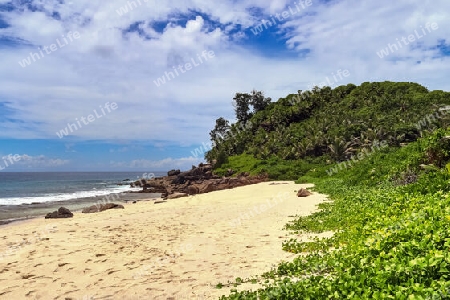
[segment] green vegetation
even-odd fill
[[[298,95],[290,95],[275,102],[268,102],[261,92],[254,91],[250,94],[237,93],[234,99],[237,123],[230,125],[222,117],[216,121],[216,128],[210,133],[215,146],[204,156],[208,161],[213,162],[221,152],[229,156],[249,154],[256,158],[265,160],[275,156],[284,160],[295,160],[314,157],[322,157],[334,161],[343,161],[358,153],[359,149],[371,147],[374,140],[385,141],[392,146],[397,146],[417,140],[424,131],[439,127],[446,128],[450,123],[450,118],[444,113],[440,113],[438,108],[444,105],[450,105],[450,93],[439,91],[429,91],[421,85],[414,83],[374,82],[376,83],[364,83],[358,87],[352,84],[331,89],[330,87],[318,88],[305,92],[299,91]],[[249,111],[251,103],[261,103]]]
[[[315,166],[320,166],[318,159],[302,160],[284,160],[274,156],[265,160],[255,158],[248,154],[243,154],[241,155],[228,157],[228,163],[220,165],[220,167],[215,169],[215,173],[219,175],[225,175],[228,169],[239,170],[239,172],[247,172],[252,175],[265,174],[271,179],[282,180],[291,180],[304,174]]]
[[[319,191],[329,194],[334,201],[321,204],[319,212],[307,217],[301,217],[286,225],[286,229],[298,232],[312,232],[335,231],[333,238],[303,244],[293,239],[283,242],[283,249],[290,252],[307,254],[297,258],[292,262],[283,263],[262,277],[269,282],[264,290],[237,292],[221,299],[426,299],[450,299],[450,174],[446,167],[439,168],[436,164],[445,163],[435,159],[434,152],[448,153],[450,146],[446,141],[450,131],[438,130],[432,135],[401,148],[384,150],[335,175],[323,177],[321,172],[310,171],[300,180],[314,181]]]
[[[238,172],[265,173],[272,179],[295,179],[299,182],[315,182],[317,191],[328,194],[333,201],[321,204],[319,212],[307,217],[299,217],[286,225],[285,229],[297,233],[333,231],[334,237],[305,243],[290,238],[281,245],[285,251],[302,254],[291,262],[284,262],[258,279],[265,284],[262,290],[234,292],[222,299],[450,299],[450,131],[445,113],[426,120],[427,115],[434,113],[440,106],[448,104],[450,94],[439,91],[430,92],[415,83],[382,83],[366,83],[358,87],[350,85],[332,90],[325,88],[332,95],[340,91],[344,96],[331,103],[307,104],[311,108],[302,118],[292,119],[277,129],[266,131],[267,142],[259,145],[262,155],[251,151],[258,143],[259,129],[242,130],[241,135],[230,136],[208,154],[220,149],[228,154],[228,161],[215,170],[220,174],[230,168]],[[313,136],[320,136],[307,151],[292,153],[286,157],[288,140],[276,139],[277,131],[303,137],[291,145]],[[389,147],[381,148],[330,175],[330,168],[371,146],[375,140],[388,141]],[[289,114],[289,106],[283,104],[284,109],[276,108],[287,99],[281,99],[276,103],[269,104],[266,109],[255,114],[250,120],[261,117],[262,124],[271,118],[269,112],[279,112],[277,116]],[[230,152],[229,139],[238,142],[240,151]],[[328,111],[328,122],[316,116],[327,116],[321,110],[331,110],[333,106],[336,118]],[[325,132],[320,126],[327,122],[332,125]],[[337,141],[330,148],[325,141]],[[353,143],[359,134],[360,145]],[[382,99],[392,99],[383,103]],[[341,103],[342,107],[332,104]]]

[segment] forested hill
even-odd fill
[[[351,84],[334,88],[326,87],[321,88],[317,87],[310,91],[299,91],[275,102],[256,91],[249,94],[236,93],[234,101],[237,123],[231,124],[222,118],[216,120],[216,126],[210,133],[214,146],[212,150],[206,153],[205,158],[210,162],[216,160],[219,166],[230,157],[242,154],[250,155],[258,159],[276,158],[286,160],[297,160],[305,158],[327,161],[343,161],[358,153],[361,149],[370,147],[375,143],[383,141],[391,146],[399,146],[416,140],[426,131],[430,131],[438,127],[447,127],[450,123],[449,112],[444,109],[446,105],[450,105],[450,93],[439,90],[431,91],[417,83],[403,82],[387,82],[366,82],[358,86]]]
[[[314,183],[314,190],[328,195],[330,200],[318,205],[318,211],[308,216],[297,216],[284,227],[293,235],[282,243],[283,250],[301,255],[288,262],[283,262],[257,279],[240,277],[228,285],[238,287],[228,296],[220,299],[443,299],[450,299],[450,139],[450,92],[430,91],[416,83],[375,82],[356,86],[351,84],[333,89],[326,87],[288,96],[273,103],[260,92],[238,93],[234,99],[237,123],[230,126],[225,119],[219,118],[210,134],[216,145],[205,157],[215,161],[215,174],[227,174],[231,168],[234,172],[266,173],[270,179],[294,180],[298,183]],[[299,236],[333,232],[333,237],[304,242]],[[264,288],[251,291],[239,289],[239,284],[258,281],[264,284]]]

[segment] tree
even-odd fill
[[[211,138],[211,141],[216,144],[221,140],[225,139],[227,135],[227,133],[230,129],[229,121],[223,118],[223,117],[219,117],[221,118],[216,119],[216,124],[213,130],[209,133]]]
[[[250,93],[237,93],[233,99],[234,100],[233,105],[235,109],[236,115],[236,119],[240,122],[244,123],[248,121],[254,114],[265,109],[271,102],[271,98],[266,98],[263,93],[264,92],[254,90]],[[250,113],[250,108],[253,110]]]
[[[336,137],[335,137],[333,142],[328,146],[331,154],[333,158],[337,161],[341,161],[344,158],[349,154],[349,150],[351,150],[349,147],[351,143],[352,142],[347,142],[343,139]]]
[[[271,100],[271,98],[265,98],[263,92],[259,91],[253,90],[251,94],[251,100],[250,104],[252,105],[253,109],[253,114],[258,113],[256,112],[262,111],[270,104]]]
[[[235,97],[233,99],[233,105],[235,109],[236,117],[237,121],[240,122],[244,123],[251,118],[252,114],[249,111],[252,100],[252,98],[250,94],[246,93],[236,93]]]

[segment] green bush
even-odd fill
[[[220,168],[223,165],[228,163],[229,161],[229,159],[227,155],[224,151],[219,151],[219,154],[218,154],[215,166],[216,168]]]
[[[316,240],[312,242],[300,242],[294,238],[286,240],[282,246],[285,251],[304,254],[291,261],[279,264],[277,268],[262,275],[266,287],[256,291],[236,291],[220,299],[450,299],[450,174],[445,166],[448,144],[442,140],[450,131],[440,130],[404,147],[386,149],[369,157],[350,168],[329,176],[324,172],[330,165],[313,166],[309,163],[301,162],[290,164],[306,168],[301,172],[288,169],[283,164],[271,166],[274,172],[297,175],[301,173],[299,181],[315,182],[317,191],[328,194],[334,201],[321,204],[317,213],[296,219],[286,225],[286,229],[296,233],[333,231],[335,235],[331,239]],[[429,149],[444,155],[432,156],[442,158],[442,168],[423,166],[437,161],[430,160]],[[405,174],[413,174],[417,176],[412,184],[399,183]]]

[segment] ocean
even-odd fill
[[[42,214],[44,210],[61,206],[74,209],[78,209],[91,203],[96,203],[103,199],[117,199],[122,202],[132,200],[138,197],[142,197],[142,194],[132,194],[123,192],[141,190],[141,188],[131,188],[130,183],[140,178],[146,177],[146,175],[139,172],[16,172],[0,172],[0,221],[18,218],[27,218]],[[156,177],[167,175],[165,172],[153,172]]]

